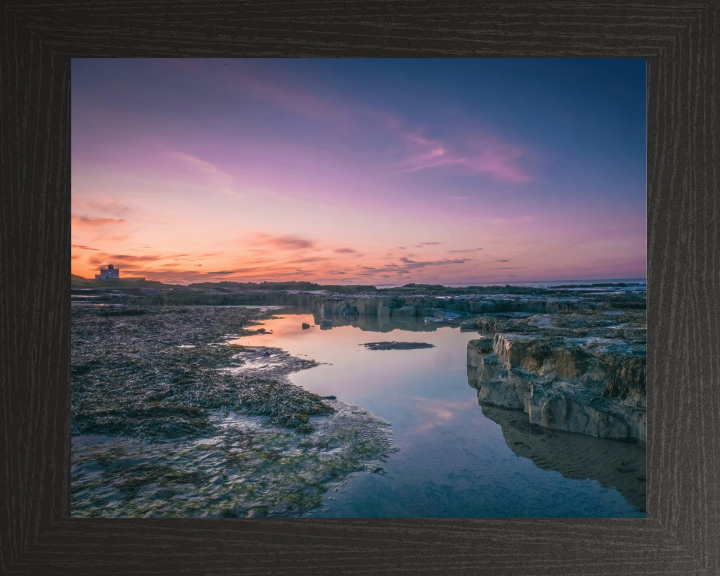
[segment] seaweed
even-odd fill
[[[207,416],[208,410],[222,408],[236,410],[247,414],[269,416],[271,423],[308,432],[312,429],[309,418],[315,415],[325,415],[333,411],[318,396],[280,380],[234,375],[217,369],[232,367],[234,357],[243,347],[235,345],[216,345],[229,332],[239,333],[258,318],[259,312],[254,310],[199,307],[194,309],[156,308],[129,308],[108,314],[107,310],[93,308],[73,309],[72,338],[72,434],[98,433],[140,437],[174,438],[207,434],[212,429]],[[313,362],[304,361],[302,367],[315,366]]]
[[[629,397],[646,397],[646,385],[647,377],[646,358],[640,355],[626,356],[607,354],[603,358],[608,368],[608,380],[602,392],[603,397],[625,399]]]
[[[227,517],[299,516],[321,504],[324,494],[331,489],[339,490],[352,473],[382,470],[380,464],[395,450],[388,424],[366,411],[335,402],[333,413],[318,424],[312,433],[302,435],[287,429],[269,427],[258,417],[226,417],[220,412],[213,412],[211,417],[217,431],[214,436],[200,441],[189,440],[152,442],[135,439],[115,439],[105,436],[80,436],[73,448],[72,516],[77,517]]]
[[[89,306],[72,308],[71,422],[72,443],[72,516],[81,517],[297,516],[322,503],[322,495],[332,486],[340,486],[351,473],[376,467],[394,449],[388,424],[366,411],[325,399],[286,381],[288,372],[317,366],[317,362],[295,358],[279,349],[241,346],[227,341],[228,334],[245,334],[266,314],[256,309],[201,306],[173,307],[122,307]],[[272,369],[264,372],[247,368],[255,358],[275,358]]]

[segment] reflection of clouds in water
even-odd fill
[[[290,374],[291,381],[321,395],[331,395],[369,410],[391,422],[395,440],[400,449],[383,464],[388,474],[354,478],[340,495],[332,493],[338,500],[326,501],[331,516],[346,517],[374,515],[460,517],[576,516],[617,516],[638,515],[619,493],[612,497],[603,486],[604,475],[589,476],[584,458],[599,464],[599,452],[588,450],[583,439],[579,450],[557,462],[558,451],[564,454],[575,442],[560,442],[559,433],[506,440],[507,425],[484,415],[476,399],[477,367],[466,366],[467,341],[477,337],[474,333],[461,333],[458,329],[420,322],[415,318],[360,318],[332,317],[333,329],[321,331],[316,317],[306,311],[286,309],[252,328],[264,328],[267,332],[237,339],[243,346],[278,347],[295,357],[320,362],[321,366]],[[370,352],[360,344],[387,340],[429,342],[437,347],[424,350]],[[251,364],[261,373],[266,362],[274,362],[274,357],[244,358],[259,365]],[[641,487],[636,472],[617,473]],[[528,419],[520,410],[509,416]],[[316,326],[302,330],[302,322]],[[630,460],[622,457],[619,467]],[[587,477],[599,478],[588,483]],[[313,515],[326,515],[318,510]]]
[[[433,364],[438,367],[443,368],[449,368],[451,369],[456,367],[457,361],[456,355],[452,354],[450,351],[444,350],[438,350],[433,356]]]
[[[419,432],[429,430],[438,426],[443,426],[448,424],[459,412],[470,409],[477,410],[477,403],[473,400],[464,402],[420,397],[411,397],[410,399],[413,404],[413,408],[423,414],[426,417],[414,427],[414,432]]]

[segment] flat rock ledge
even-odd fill
[[[532,423],[548,428],[634,443],[645,448],[647,437],[647,425],[645,311],[581,312],[536,315],[526,318],[479,318],[475,324],[488,334],[467,344],[469,383],[476,388],[480,404],[522,410]]]
[[[434,344],[414,342],[400,342],[391,341],[387,342],[382,342],[368,343],[362,344],[370,350],[406,350],[428,348],[434,347]]]

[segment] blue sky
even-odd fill
[[[72,75],[73,245],[73,268],[84,276],[110,257],[131,272],[168,281],[188,282],[197,279],[301,279],[353,283],[420,281],[464,282],[644,277],[646,263],[646,64],[644,59],[368,59],[146,60],[73,60]]]

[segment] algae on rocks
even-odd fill
[[[361,344],[369,350],[409,350],[431,348],[435,346],[433,344],[416,342],[404,342],[389,341],[385,342],[377,342]]]
[[[523,316],[498,315],[476,318],[476,327],[487,336],[468,342],[468,365],[476,371],[473,379],[480,404],[523,410],[531,423],[550,428],[635,443],[644,447],[646,443],[646,312],[639,310],[573,310],[550,315],[542,314]]]
[[[143,439],[92,435],[74,437],[72,465],[72,516],[77,517],[275,517],[300,516],[321,504],[327,490],[339,491],[353,473],[382,473],[382,464],[388,455],[395,450],[389,424],[367,411],[335,401],[329,404],[334,409],[328,417],[312,417],[314,431],[308,434],[298,434],[289,429],[266,425],[261,417],[247,417],[215,410],[208,416],[217,433],[207,438],[148,441]]]
[[[273,424],[311,431],[310,416],[327,414],[333,411],[318,396],[285,381],[282,377],[291,371],[287,366],[262,375],[233,374],[218,369],[237,366],[236,356],[244,350],[242,346],[224,343],[227,335],[240,332],[260,317],[260,312],[250,309],[203,306],[182,308],[147,307],[114,310],[92,307],[73,308],[72,328],[72,434],[97,433],[170,438],[181,436],[207,434],[213,429],[207,418],[208,410],[224,408],[248,414],[269,416]],[[291,370],[306,369],[317,365],[314,361],[295,359]]]
[[[369,412],[325,399],[287,381],[289,373],[317,366],[315,361],[297,358],[277,348],[243,346],[230,342],[269,314],[261,309],[207,306],[73,306],[71,344],[72,512],[73,516],[140,516],[297,515],[316,505],[332,483],[340,484],[353,472],[375,467],[394,449],[389,425]]]

